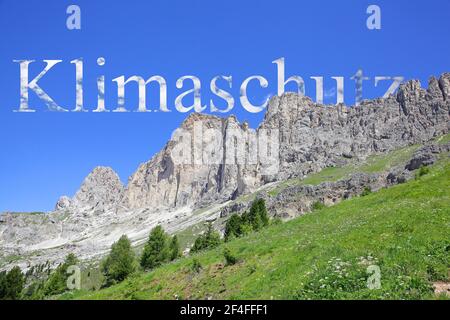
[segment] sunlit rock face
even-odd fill
[[[74,205],[80,208],[85,208],[89,210],[100,211],[104,211],[116,207],[122,198],[124,191],[124,187],[115,171],[108,167],[96,167],[85,179],[73,200]]]
[[[99,166],[94,169],[84,180],[78,191],[73,198],[62,196],[55,205],[55,211],[62,211],[67,210],[74,211],[96,211],[103,212],[108,210],[117,208],[123,197],[124,187],[119,177],[112,168]]]
[[[262,183],[257,176],[256,165],[239,165],[234,161],[229,161],[223,148],[218,148],[220,153],[220,161],[208,162],[203,153],[208,147],[210,137],[207,130],[213,129],[221,136],[214,143],[224,147],[231,132],[245,135],[248,128],[245,124],[240,124],[233,115],[225,119],[213,116],[193,113],[183,122],[180,128],[190,136],[190,147],[182,150],[189,153],[188,157],[192,160],[181,164],[174,157],[176,141],[169,142],[161,152],[148,162],[141,165],[136,172],[130,178],[125,194],[123,205],[132,208],[137,208],[149,206],[160,207],[167,207],[194,206],[202,202],[224,201],[231,198],[239,193],[249,192]],[[200,159],[195,154],[194,148],[201,150]],[[203,140],[197,136],[202,132]],[[197,125],[202,131],[195,131]]]

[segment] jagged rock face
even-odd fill
[[[58,211],[66,210],[70,209],[73,205],[73,203],[72,199],[67,196],[61,196],[57,202],[55,206],[55,210]]]
[[[66,197],[61,197],[56,206],[58,209],[66,209],[75,207],[77,210],[88,211],[104,211],[109,209],[116,208],[122,199],[124,191],[124,187],[116,173],[110,167],[96,167],[85,179],[72,200]]]
[[[236,194],[237,190],[241,192],[249,192],[261,182],[257,179],[256,165],[251,166],[227,164],[226,154],[221,147],[227,145],[228,137],[236,132],[245,136],[248,129],[246,125],[239,124],[234,116],[224,119],[213,116],[193,113],[182,123],[181,130],[189,135],[182,136],[189,139],[188,147],[180,149],[179,140],[174,139],[168,143],[164,149],[148,162],[141,165],[136,172],[130,177],[123,202],[124,206],[131,208],[150,207],[178,207],[198,204],[202,201],[206,202],[221,201],[231,198]],[[206,155],[208,149],[213,143],[218,144],[222,153],[218,155],[217,162],[206,162],[212,159]],[[208,129],[214,129],[221,135],[213,142],[208,133]],[[175,159],[178,151],[185,152],[186,163]],[[199,139],[198,134],[202,134],[203,139]],[[196,124],[201,126],[195,128]],[[199,154],[196,150],[201,150]]]
[[[447,133],[449,129],[449,101],[444,99],[446,85],[436,87],[436,80],[431,80],[432,87],[428,93],[420,87],[420,83],[414,80],[402,85],[397,94],[386,99],[379,99],[368,101],[364,101],[361,105],[349,108],[342,105],[331,107],[314,104],[310,98],[289,93],[282,96],[273,98],[261,127],[266,128],[280,128],[280,170],[277,180],[305,175],[311,172],[316,172],[327,166],[339,165],[351,157],[363,158],[373,153],[386,152],[410,144],[427,141],[435,136]],[[448,79],[448,73],[440,78],[439,83],[445,83]]]
[[[123,203],[128,208],[153,207],[177,207],[191,205],[195,206],[216,201],[224,201],[249,192],[268,182],[302,176],[329,166],[342,165],[350,158],[363,158],[374,153],[386,152],[409,144],[427,141],[435,136],[447,133],[449,129],[449,109],[450,73],[446,73],[438,80],[431,77],[428,90],[422,89],[419,81],[413,80],[401,85],[397,94],[384,99],[365,101],[358,106],[348,108],[344,105],[332,106],[317,105],[310,98],[291,93],[287,93],[280,97],[275,97],[271,100],[264,120],[257,131],[266,130],[277,130],[279,135],[279,171],[274,174],[263,174],[260,169],[265,163],[247,164],[230,164],[229,154],[225,152],[222,164],[181,164],[176,164],[172,155],[177,143],[172,141],[150,161],[140,166],[136,173],[130,178]],[[194,126],[202,121],[203,127],[222,130],[220,141],[226,149],[227,137],[237,130],[242,134],[250,132],[247,125],[238,123],[234,115],[226,119],[200,114],[191,114],[180,127],[189,132],[194,140]],[[202,142],[202,147],[208,147],[208,142]],[[190,159],[196,158],[191,149]]]
[[[444,73],[439,80],[439,86],[441,90],[445,100],[449,100],[450,98],[450,73]]]

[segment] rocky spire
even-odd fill
[[[71,208],[83,211],[103,211],[115,208],[122,198],[123,196],[124,188],[117,174],[109,167],[103,167],[99,166],[94,169],[85,179],[72,200],[66,196],[60,198],[56,205],[56,210],[62,210]]]

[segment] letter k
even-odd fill
[[[43,71],[38,75],[30,82],[28,80],[28,67],[30,63],[34,62],[34,60],[13,60],[13,62],[18,62],[20,65],[20,106],[18,112],[33,112],[36,110],[29,109],[28,100],[28,90],[30,89],[34,91],[40,99],[44,101],[48,107],[49,111],[68,111],[55,103],[55,102],[37,83],[52,67],[63,60],[43,60],[47,64]]]

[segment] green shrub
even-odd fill
[[[2,271],[1,273],[0,271],[0,300],[4,299],[4,298],[6,294],[6,279],[7,273],[6,271]]]
[[[249,223],[252,227],[254,231],[258,231],[259,230],[263,227],[268,225],[269,221],[264,199],[256,199],[252,204],[249,212],[243,214],[242,219],[244,223]]]
[[[112,245],[111,251],[102,264],[102,271],[104,275],[105,279],[105,286],[111,285],[115,283],[123,281],[125,279],[135,271],[135,256],[133,250],[132,250],[130,241],[126,235],[123,235],[117,242]]]
[[[279,225],[283,223],[283,220],[279,217],[273,217],[275,218],[271,219],[270,224],[273,225]]]
[[[201,263],[200,262],[197,258],[194,258],[192,262],[192,266],[191,267],[192,271],[195,271],[193,272],[199,273],[201,271],[202,267]]]
[[[265,227],[269,225],[269,218],[266,207],[265,200],[261,198],[257,200],[256,201],[256,205],[258,212],[259,215],[263,225]]]
[[[427,167],[422,165],[419,169],[417,173],[416,174],[416,179],[418,179],[423,176],[429,173],[430,169]]]
[[[238,260],[237,259],[232,253],[229,248],[225,248],[223,254],[225,258],[226,265],[232,265],[236,264]]]
[[[366,186],[363,190],[363,193],[362,191],[361,196],[366,196],[372,193],[372,191],[370,187]]]
[[[320,210],[326,207],[325,204],[321,203],[323,202],[317,201],[313,203],[312,208],[313,211]]]
[[[253,232],[254,231],[252,225],[248,223],[244,223],[242,224],[241,224],[240,228],[240,232],[242,236],[248,235],[249,234]]]

